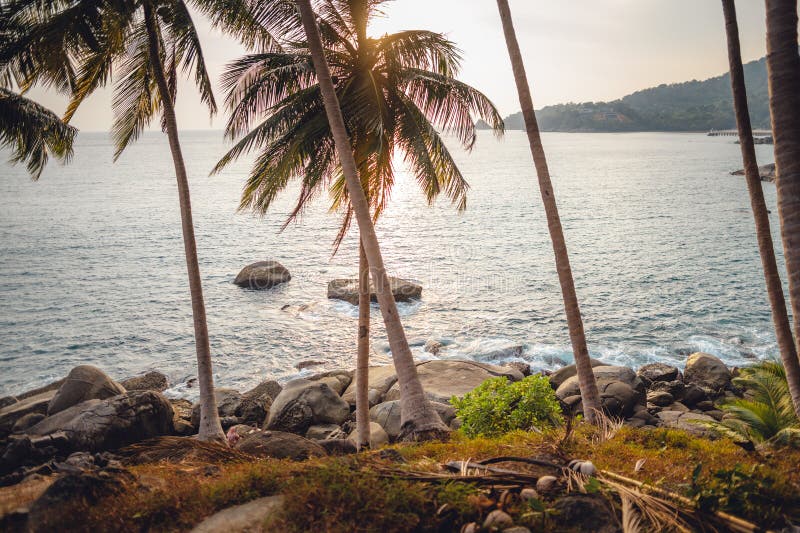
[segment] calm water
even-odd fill
[[[656,360],[681,364],[689,350],[708,350],[734,365],[773,353],[775,348],[744,178],[728,174],[741,166],[738,146],[729,138],[689,134],[552,134],[544,137],[570,252],[591,354],[613,362],[634,365]],[[91,362],[119,379],[153,367],[168,374],[174,385],[170,393],[194,395],[186,383],[194,374],[193,337],[175,183],[165,137],[149,133],[114,165],[107,134],[81,134],[72,165],[51,165],[38,183],[31,182],[20,167],[0,167],[0,396],[63,376],[74,365]],[[423,343],[434,338],[448,345],[441,355],[498,361],[509,357],[505,349],[522,346],[520,358],[542,368],[554,366],[553,357],[572,359],[547,230],[524,134],[510,131],[502,142],[483,132],[472,155],[454,148],[455,157],[471,185],[468,210],[460,215],[445,201],[428,208],[410,177],[402,177],[378,229],[386,263],[394,274],[418,279],[424,286],[422,301],[400,307],[415,354],[424,358]],[[247,160],[215,177],[206,174],[226,148],[218,132],[186,132],[182,139],[190,173],[197,238],[218,384],[243,388],[269,376],[287,379],[297,374],[293,365],[308,358],[326,361],[328,367],[352,366],[356,319],[356,307],[326,299],[327,281],[356,274],[356,239],[351,235],[334,258],[330,248],[341,216],[327,212],[328,198],[323,194],[299,224],[277,232],[296,196],[293,188],[264,219],[235,211],[248,166]],[[295,276],[290,283],[269,291],[242,290],[230,283],[243,265],[265,258],[281,261]],[[375,359],[387,360],[387,348],[377,307],[373,309]],[[774,185],[764,185],[774,227],[777,223]],[[761,165],[772,161],[771,146],[756,146]]]

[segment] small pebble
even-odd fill
[[[484,528],[504,529],[513,526],[513,520],[510,515],[500,510],[493,510],[486,518],[483,524]]]
[[[553,476],[546,475],[541,477],[537,481],[536,486],[536,490],[540,493],[548,493],[553,492],[557,489],[558,483],[558,479]]]
[[[524,500],[535,500],[539,499],[539,494],[535,489],[531,488],[524,488],[520,493],[520,497]]]

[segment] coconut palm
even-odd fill
[[[233,63],[224,76],[231,116],[226,133],[241,139],[221,161],[218,170],[246,151],[260,150],[244,191],[241,206],[263,214],[293,178],[301,179],[301,193],[287,224],[301,213],[305,204],[327,185],[331,191],[334,209],[341,209],[346,215],[334,245],[339,246],[355,213],[360,228],[359,315],[357,373],[357,412],[359,444],[368,444],[368,418],[367,379],[369,339],[369,294],[367,269],[371,266],[372,278],[385,321],[403,395],[401,411],[410,439],[441,434],[444,429],[422,393],[414,364],[389,289],[379,254],[372,224],[385,209],[395,178],[392,155],[401,152],[430,203],[442,192],[460,208],[465,207],[467,185],[434,126],[455,134],[467,149],[475,143],[473,112],[500,128],[502,119],[482,93],[454,79],[459,60],[456,48],[440,34],[422,31],[408,31],[373,39],[367,36],[367,23],[382,2],[331,0],[318,3],[323,53],[331,65],[335,95],[342,108],[348,158],[337,152],[337,132],[335,117],[329,120],[325,76],[314,57],[313,24],[308,39],[284,43],[283,52],[251,54]],[[358,189],[355,194],[348,177],[346,159],[353,159]],[[361,195],[367,204],[367,230],[358,210]]]
[[[538,178],[540,192],[544,206],[558,274],[580,387],[584,413],[588,421],[593,421],[601,407],[598,389],[591,365],[586,342],[582,319],[571,270],[567,249],[545,155],[541,140],[523,60],[513,25],[513,21],[507,0],[497,0],[498,7],[511,62],[531,151]]]
[[[776,261],[770,227],[768,212],[764,198],[754,146],[739,42],[739,33],[734,0],[722,0],[725,21],[733,98],[746,179],[756,226],[756,233],[778,345],[789,382],[800,383],[800,364],[787,312],[783,289]],[[792,394],[795,410],[800,414],[800,386]]]
[[[197,31],[187,4],[182,0],[47,0],[9,0],[5,10],[17,35],[0,49],[0,68],[16,79],[20,86],[28,87],[38,82],[69,92],[72,96],[64,119],[69,120],[86,98],[99,88],[115,80],[113,104],[115,118],[112,128],[116,160],[160,112],[162,128],[167,134],[177,179],[182,228],[192,307],[200,394],[201,415],[199,439],[225,441],[215,402],[210,346],[192,216],[188,179],[181,148],[174,106],[180,73],[191,72],[202,100],[212,114],[217,110]],[[194,0],[192,5],[210,17],[215,25],[241,35],[247,42],[268,44],[271,38],[266,28],[253,22],[248,7],[237,0]]]

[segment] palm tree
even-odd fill
[[[722,0],[726,29],[733,98],[746,179],[756,226],[756,233],[778,345],[783,363],[790,382],[800,383],[800,364],[787,312],[783,289],[776,261],[770,227],[768,212],[764,198],[753,141],[739,41],[739,34],[734,0]],[[795,409],[800,413],[800,388],[796,388],[792,397]]]
[[[558,274],[580,387],[584,413],[588,421],[594,421],[595,415],[601,408],[600,398],[587,347],[582,319],[571,270],[567,249],[545,155],[541,140],[523,60],[513,25],[513,21],[507,0],[497,0],[499,11],[511,62],[531,151],[537,173],[540,192],[544,206]]]
[[[467,150],[473,146],[476,136],[471,113],[481,116],[501,131],[502,119],[484,95],[455,79],[459,61],[457,49],[440,34],[423,31],[406,31],[373,39],[367,37],[367,25],[382,0],[370,3],[341,0],[321,2],[319,24],[325,55],[331,61],[337,98],[341,104],[360,186],[368,205],[368,216],[373,223],[385,209],[395,179],[392,157],[396,150],[403,153],[430,203],[443,191],[459,208],[465,208],[467,184],[433,125],[455,134]],[[261,149],[244,191],[241,206],[265,214],[277,195],[295,177],[303,179],[299,199],[286,224],[298,217],[306,203],[328,184],[333,198],[333,208],[345,211],[344,222],[335,242],[337,248],[346,233],[356,207],[335,149],[334,128],[330,126],[323,100],[323,82],[318,83],[309,43],[299,40],[286,42],[281,52],[251,54],[231,64],[224,77],[231,114],[227,132],[230,137],[244,136],[217,165],[218,170],[249,149]],[[357,371],[357,420],[359,445],[368,443],[368,417],[367,380],[369,336],[368,248],[365,242],[359,252],[359,317]],[[392,346],[396,364],[403,351]],[[250,125],[266,114],[267,118],[251,129]]]
[[[7,5],[8,27],[16,28],[15,39],[5,43],[0,52],[0,68],[12,74],[24,88],[39,82],[70,92],[71,98],[65,117],[67,122],[88,96],[111,81],[113,72],[117,77],[113,102],[115,117],[112,132],[116,147],[115,159],[137,138],[160,110],[162,117],[162,128],[167,134],[177,179],[182,228],[192,306],[200,395],[201,414],[199,439],[225,441],[216,406],[209,338],[193,224],[188,180],[180,144],[174,107],[179,71],[193,71],[194,81],[211,114],[217,110],[198,35],[187,5],[183,0],[83,0],[79,1],[49,0],[44,9],[38,0],[11,0]],[[210,16],[215,25],[239,34],[247,41],[268,43],[271,38],[267,30],[253,22],[245,5],[234,0],[195,0],[193,6]]]
[[[72,157],[72,145],[77,130],[65,123],[55,114],[41,105],[6,88],[0,86],[0,145],[8,146],[12,150],[11,163],[24,163],[33,180],[38,180],[51,154],[65,163]]]

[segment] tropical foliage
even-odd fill
[[[720,422],[712,425],[717,431],[739,441],[744,440],[763,445],[800,445],[800,422],[795,414],[789,390],[785,371],[781,363],[774,361],[765,361],[756,365],[741,369],[740,376],[734,378],[734,384],[746,391],[744,397],[726,401],[721,404],[721,409],[728,415]]]

